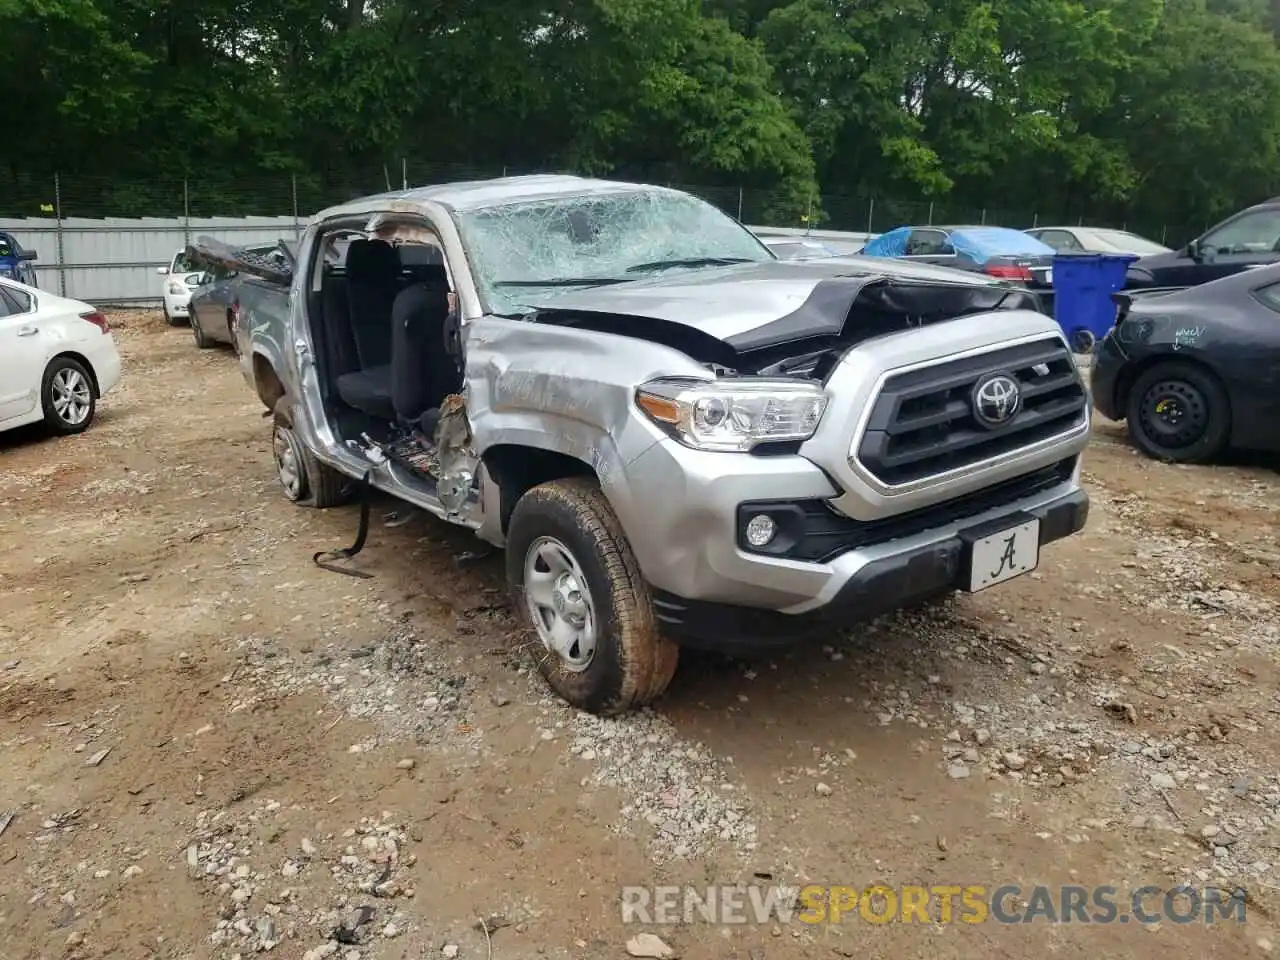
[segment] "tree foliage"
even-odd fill
[[[10,174],[92,176],[122,182],[181,175],[202,183],[248,181],[267,172],[290,173],[306,183],[337,180],[375,189],[370,174],[399,167],[401,157],[491,169],[571,169],[688,184],[769,189],[781,216],[799,216],[819,193],[908,198],[1146,222],[1207,220],[1275,191],[1280,134],[1280,58],[1273,32],[1280,19],[1280,0],[518,0],[202,0],[0,0],[0,130],[0,167]]]

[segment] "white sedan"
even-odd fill
[[[185,252],[180,250],[175,253],[169,265],[157,267],[157,273],[166,278],[163,282],[162,307],[166,323],[175,326],[181,320],[189,320],[189,306],[194,287],[199,286],[204,278],[204,273],[190,262]]]
[[[57,296],[10,280],[0,279],[0,432],[43,421],[52,432],[63,435],[81,433],[91,424],[99,398],[115,387],[121,377],[121,360],[105,315],[87,303]]]

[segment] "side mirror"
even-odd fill
[[[1186,248],[1186,255],[1190,258],[1198,263],[1205,259],[1206,255],[1207,249],[1203,244],[1201,239],[1198,238],[1189,242]]]
[[[169,272],[169,268],[166,266],[161,266],[156,268],[157,275],[166,276]]]
[[[19,261],[34,261],[38,259],[37,251],[25,248],[18,256]]]

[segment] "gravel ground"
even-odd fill
[[[1272,731],[1277,713],[1280,487],[1273,464],[1180,468],[1151,463],[1131,452],[1119,427],[1101,422],[1085,465],[1094,507],[1087,533],[1047,549],[1038,572],[996,590],[890,618],[760,662],[690,655],[658,708],[614,721],[577,714],[546,693],[504,603],[499,562],[463,533],[426,519],[375,531],[358,564],[375,578],[351,580],[314,568],[311,553],[351,541],[355,510],[304,511],[278,494],[261,409],[226,352],[195,350],[188,335],[142,312],[114,316],[127,376],[86,435],[54,442],[28,430],[0,440],[0,746],[9,775],[0,780],[0,912],[5,958],[233,958],[624,957],[661,954],[646,932],[683,957],[1019,957],[1046,950],[1068,957],[1269,954],[1280,874],[1280,767]],[[618,907],[623,885],[764,883],[1215,886],[1245,898],[1249,918],[1242,924],[866,924],[625,925]]]

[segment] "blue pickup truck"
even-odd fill
[[[33,263],[37,258],[36,251],[27,249],[11,234],[0,231],[0,277],[8,278],[33,287],[37,286],[35,268]]]

